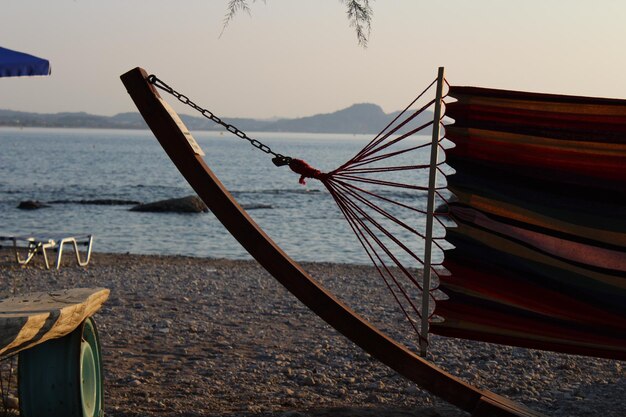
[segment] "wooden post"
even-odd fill
[[[427,352],[429,332],[429,310],[431,274],[432,238],[433,232],[434,202],[437,173],[438,149],[439,145],[440,133],[441,103],[442,99],[444,76],[444,67],[439,67],[438,72],[434,113],[434,117],[432,129],[432,136],[427,205],[427,217],[425,235],[423,282],[422,303],[421,331],[420,348],[420,355],[425,356]]]

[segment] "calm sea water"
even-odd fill
[[[149,131],[69,129],[0,128],[0,235],[29,234],[95,234],[94,251],[145,254],[174,254],[201,257],[250,258],[247,254],[211,214],[142,213],[129,211],[129,205],[83,205],[73,201],[103,199],[136,200],[144,203],[194,194]],[[193,135],[206,153],[205,160],[235,197],[266,232],[292,257],[300,261],[326,261],[348,263],[368,263],[368,259],[330,196],[317,181],[309,180],[306,186],[298,185],[298,176],[285,167],[275,168],[268,156],[249,146],[246,142],[226,134],[197,132]],[[278,133],[259,133],[252,136],[266,143],[279,153],[304,159],[321,170],[333,169],[352,156],[369,140],[369,136]],[[65,200],[72,201],[37,210],[19,210],[16,205],[25,200],[53,201]],[[424,197],[401,190],[395,197],[412,204]],[[411,222],[422,224],[423,220],[416,216]],[[419,252],[422,242],[415,242]]]

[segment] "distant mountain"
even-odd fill
[[[105,116],[92,115],[84,112],[69,112],[50,114],[22,112],[7,110],[0,110],[0,126],[46,127],[74,127],[103,128],[108,127],[112,118]]]
[[[385,114],[380,106],[368,103],[355,104],[347,108],[331,113],[293,119],[282,119],[270,124],[268,128],[272,131],[305,132],[318,133],[335,133],[372,134],[377,133],[388,124],[393,116]]]
[[[222,118],[227,123],[232,124],[243,131],[299,132],[320,133],[376,134],[383,128],[396,116],[398,112],[387,114],[377,105],[363,102],[335,112],[292,119],[262,120],[246,118]],[[0,109],[0,126],[29,127],[101,128],[138,129],[146,129],[147,125],[139,114],[134,112],[122,113],[112,116],[102,116],[94,115],[83,112],[71,112],[48,114],[23,112]],[[203,117],[186,115],[180,117],[190,130],[195,131],[208,130],[206,131],[222,130],[222,127]],[[432,119],[432,112],[426,112],[421,114],[417,123],[421,123]]]

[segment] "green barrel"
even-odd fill
[[[18,368],[18,391],[21,417],[99,417],[104,415],[102,361],[98,335],[94,321],[88,317],[76,330],[64,337],[48,341],[19,353]]]

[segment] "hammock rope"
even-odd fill
[[[431,142],[396,149],[418,133],[434,125],[433,120],[413,128],[407,127],[434,104],[436,100],[432,100],[411,113],[410,108],[435,84],[435,80],[373,139],[352,158],[338,168],[328,173],[322,173],[305,163],[303,169],[291,169],[302,175],[300,182],[308,177],[321,181],[332,196],[356,237],[416,335],[420,345],[427,342],[419,325],[423,315],[409,289],[414,288],[420,292],[427,291],[432,305],[436,302],[432,292],[438,288],[438,282],[431,288],[425,289],[420,281],[399,257],[398,252],[403,253],[411,260],[409,264],[425,266],[424,260],[404,242],[409,239],[396,237],[382,221],[390,223],[416,239],[426,239],[426,235],[402,220],[394,207],[426,215],[427,211],[383,195],[382,189],[404,189],[416,191],[428,191],[428,187],[407,182],[376,178],[380,175],[429,169],[431,164],[389,163],[394,158],[411,156],[421,150],[431,150]],[[440,251],[445,250],[441,242],[446,236],[434,236],[432,242]],[[435,189],[436,197],[445,202],[442,192],[447,187],[438,185]],[[448,217],[446,213],[436,213],[434,218],[441,228],[445,225],[440,217]],[[446,163],[444,158],[435,166],[437,174],[445,176],[442,166]],[[433,263],[430,272],[439,278],[438,268],[442,263]],[[445,151],[439,138],[436,146]],[[432,318],[430,310],[427,317]],[[402,217],[410,219],[410,215]]]
[[[186,96],[179,93],[152,74],[147,80],[156,87],[170,94],[235,135],[250,142],[255,147],[273,156],[272,160],[277,167],[286,165],[299,176],[299,183],[305,186],[307,178],[320,181],[328,191],[382,280],[418,338],[419,345],[428,341],[422,334],[420,322],[424,314],[416,301],[420,299],[420,293],[427,291],[431,307],[427,313],[429,320],[433,315],[435,299],[433,293],[438,287],[438,283],[424,289],[415,265],[425,268],[425,261],[416,252],[416,244],[428,236],[416,228],[414,213],[428,215],[427,211],[416,204],[419,192],[428,192],[428,186],[418,184],[418,171],[431,169],[431,164],[417,162],[420,152],[426,153],[432,150],[433,142],[420,143],[416,136],[428,128],[432,128],[436,121],[423,122],[423,114],[435,104],[435,98],[422,105],[417,104],[436,85],[437,79],[432,82],[371,140],[350,159],[332,171],[323,172],[303,160],[276,153],[266,145],[248,136],[234,126],[225,122],[210,111],[197,105]],[[436,197],[447,204],[442,191],[446,189],[446,185],[437,185],[434,190]],[[440,251],[445,250],[441,243],[445,236],[432,236],[432,242]],[[443,217],[448,217],[447,213],[432,213],[440,228],[444,227]],[[446,178],[441,166],[446,162],[444,158],[436,163],[435,174]],[[430,267],[432,275],[439,277],[438,269],[442,263],[431,263]],[[440,137],[435,145],[444,151]],[[442,127],[442,117],[437,122]]]
[[[365,236],[363,230],[355,225],[359,222],[358,218],[352,217],[347,214],[346,208],[343,204],[337,203],[340,209],[346,218],[355,235],[359,241],[380,276],[407,320],[418,337],[418,342],[424,340],[416,324],[416,322],[407,311],[403,303],[399,298],[394,287],[389,283],[388,276],[393,281],[398,291],[402,293],[416,315],[421,319],[421,314],[419,310],[415,305],[395,276],[380,257],[370,242]],[[378,260],[377,262],[374,258]]]

